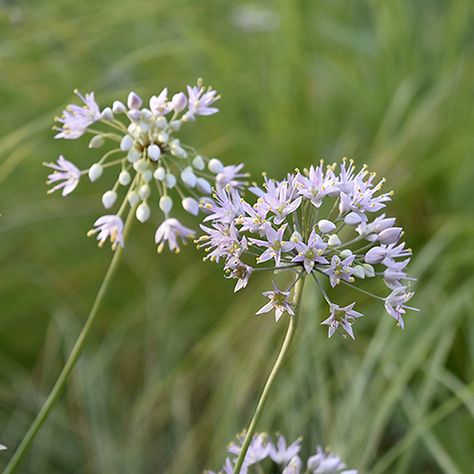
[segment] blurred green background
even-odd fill
[[[95,161],[97,152],[87,149],[87,139],[70,142],[52,140],[52,120],[72,98],[72,89],[94,90],[102,107],[134,90],[146,97],[168,85],[173,92],[202,77],[221,92],[220,115],[201,119],[187,128],[184,136],[206,156],[220,156],[226,163],[243,162],[255,176],[264,170],[276,177],[324,158],[332,162],[346,155],[386,176],[396,194],[388,210],[406,227],[406,239],[416,255],[411,270],[419,279],[414,303],[422,312],[409,314],[403,333],[375,301],[358,297],[365,317],[358,325],[356,342],[327,337],[319,324],[326,311],[313,284],[307,282],[301,320],[293,353],[277,382],[259,429],[305,437],[305,453],[318,443],[331,447],[362,473],[472,473],[474,464],[474,190],[473,130],[474,120],[473,3],[469,0],[278,1],[242,2],[175,0],[95,1],[45,0],[37,1],[0,1],[0,441],[10,449],[0,453],[0,467],[8,459],[51,387],[88,312],[111,256],[109,248],[100,249],[84,235],[101,211],[100,196],[106,188],[107,177],[92,185],[85,180],[71,197],[46,196],[44,161],[52,161],[61,153],[83,168]],[[224,279],[218,266],[200,262],[202,255],[189,246],[178,256],[157,253],[151,237],[159,217],[155,211],[153,224],[135,225],[121,265],[79,365],[60,404],[36,440],[21,473],[196,473],[222,465],[227,442],[246,425],[285,329],[285,323],[253,317],[271,277],[259,274],[245,291],[233,296],[233,283]]]

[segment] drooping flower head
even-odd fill
[[[155,236],[160,252],[166,241],[171,251],[180,251],[180,243],[193,236],[194,232],[183,225],[176,217],[172,217],[176,197],[181,201],[181,207],[188,213],[195,216],[200,212],[200,200],[205,199],[207,203],[212,203],[212,188],[219,189],[225,186],[240,189],[248,175],[242,172],[243,164],[226,166],[217,158],[208,159],[198,154],[194,148],[181,142],[178,135],[182,125],[200,116],[212,115],[218,112],[215,103],[220,97],[215,90],[203,86],[199,79],[196,86],[187,86],[187,93],[179,92],[170,97],[166,87],[157,95],[150,98],[148,105],[134,91],[129,94],[126,103],[117,100],[101,111],[97,103],[93,92],[83,95],[76,91],[84,105],[68,105],[58,121],[56,138],[76,139],[88,134],[92,136],[88,147],[95,150],[110,145],[96,162],[80,169],[61,155],[56,163],[44,163],[54,171],[48,177],[48,183],[53,185],[50,191],[62,190],[63,197],[69,194],[79,185],[80,177],[87,174],[91,182],[96,182],[106,169],[116,170],[116,180],[112,188],[105,191],[102,197],[102,203],[105,209],[117,208],[115,215],[121,223],[126,212],[132,212],[141,223],[146,222],[152,216],[155,203],[163,217]],[[113,246],[123,246],[123,240],[112,240]],[[110,220],[110,214],[105,217]]]
[[[61,155],[60,155],[56,163],[44,163],[44,166],[48,167],[54,170],[48,177],[47,185],[54,184],[54,185],[48,192],[49,194],[62,188],[62,196],[66,196],[72,192],[78,186],[81,175],[81,172],[74,164],[67,160]]]
[[[180,248],[178,239],[184,240],[194,237],[195,233],[194,231],[185,227],[175,218],[167,218],[158,228],[155,235],[155,243],[158,244],[158,252],[161,253],[167,241],[170,251],[179,252]]]
[[[263,293],[270,301],[256,313],[260,314],[274,310],[277,321],[285,313],[294,315],[290,294],[297,280],[309,275],[314,279],[329,307],[329,316],[321,323],[328,326],[329,338],[337,331],[354,338],[352,324],[363,315],[354,309],[355,302],[341,306],[333,302],[325,288],[324,279],[335,292],[340,286],[346,285],[383,301],[386,311],[404,328],[403,316],[410,307],[406,304],[413,295],[409,288],[413,279],[407,275],[406,270],[412,253],[401,240],[404,231],[396,223],[395,218],[387,217],[381,212],[391,198],[391,193],[380,192],[385,180],[376,181],[374,173],[369,173],[365,165],[357,172],[352,161],[344,159],[339,167],[335,164],[327,166],[322,162],[317,166],[290,174],[282,181],[272,180],[265,175],[263,187],[252,186],[250,198],[243,195],[240,189],[230,186],[222,188],[214,196],[214,203],[205,205],[209,213],[201,227],[204,234],[196,241],[208,254],[207,258],[216,262],[223,261],[226,276],[237,279],[236,290],[245,287],[252,272],[263,270],[293,275],[291,286],[284,288],[273,283],[273,290]],[[387,296],[378,296],[361,287],[363,280],[382,279],[391,293]]]
[[[269,472],[263,466],[271,466],[271,473],[292,474],[300,474],[307,472],[314,474],[357,474],[358,470],[348,469],[340,457],[317,446],[315,453],[309,456],[305,464],[301,459],[300,454],[302,439],[301,437],[289,444],[283,435],[278,434],[276,443],[265,433],[258,433],[253,436],[239,474],[246,474],[254,471],[254,467],[258,467],[259,472]],[[232,474],[238,457],[241,451],[241,447],[244,437],[241,433],[237,438],[237,442],[230,443],[228,447],[229,456],[226,460],[222,469],[216,472],[212,471],[205,471],[205,474]]]
[[[103,246],[107,239],[110,239],[113,250],[118,246],[124,247],[123,227],[124,227],[122,220],[118,215],[104,215],[97,219],[94,224],[94,229],[90,230],[87,235],[91,236],[97,234],[97,239],[99,242],[99,246]]]

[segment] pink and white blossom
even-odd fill
[[[94,222],[94,228],[88,232],[88,237],[97,234],[97,240],[99,241],[99,245],[101,248],[108,239],[110,240],[113,251],[119,246],[124,247],[124,237],[123,233],[124,225],[122,219],[116,215],[103,215]]]
[[[61,154],[56,163],[44,163],[44,166],[54,170],[50,175],[49,173],[47,183],[48,185],[55,184],[48,192],[49,193],[62,189],[62,196],[66,196],[73,192],[79,182],[81,175],[80,170],[71,162],[67,160]]]
[[[174,218],[168,218],[159,226],[155,234],[155,242],[158,246],[158,253],[162,252],[166,242],[170,250],[176,253],[180,253],[180,241],[185,243],[187,239],[193,238],[196,232],[186,227],[180,223],[178,219]]]

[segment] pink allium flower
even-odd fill
[[[280,465],[284,465],[289,464],[291,460],[297,456],[301,449],[302,438],[299,438],[291,444],[287,444],[285,437],[279,434],[276,444],[271,443],[269,453],[270,458],[276,463]]]
[[[218,112],[217,108],[210,106],[221,97],[211,88],[206,89],[206,88],[202,86],[202,82],[199,80],[197,86],[187,86],[188,98],[188,111],[185,115],[185,120],[194,120],[195,116],[198,115],[205,116],[212,115]]]
[[[45,166],[54,170],[48,177],[47,185],[58,183],[49,190],[48,193],[54,192],[57,190],[62,189],[62,196],[66,196],[72,192],[77,186],[81,176],[81,172],[74,164],[67,160],[61,155],[60,155],[56,163],[44,163]]]
[[[97,234],[97,239],[99,242],[99,246],[102,246],[108,238],[112,245],[112,249],[114,249],[118,246],[124,247],[123,232],[123,227],[124,227],[122,219],[116,215],[104,215],[96,220],[94,223],[94,228],[88,232],[88,237]]]
[[[340,325],[348,335],[353,339],[355,338],[352,328],[352,324],[354,320],[363,316],[362,314],[352,309],[354,308],[355,302],[347,306],[340,307],[336,304],[330,303],[330,316],[325,320],[321,324],[329,326],[328,335],[330,338],[335,333]]]
[[[284,312],[293,314],[289,301],[290,291],[299,279],[311,275],[329,306],[331,315],[321,323],[329,326],[329,337],[341,329],[354,339],[352,323],[363,315],[353,309],[354,304],[342,307],[334,303],[319,280],[326,278],[332,290],[346,285],[382,301],[388,314],[403,328],[405,311],[415,309],[405,304],[414,294],[409,288],[414,278],[408,276],[406,272],[412,253],[401,240],[404,234],[394,219],[378,213],[391,198],[391,193],[381,193],[384,180],[376,182],[374,173],[369,173],[364,165],[357,173],[352,161],[343,160],[338,173],[336,163],[325,167],[323,163],[289,175],[279,182],[265,176],[263,187],[253,186],[249,190],[257,197],[254,202],[236,188],[221,188],[214,196],[214,202],[208,206],[210,214],[205,218],[206,226],[200,226],[204,233],[196,242],[208,253],[207,259],[217,262],[223,260],[226,276],[237,279],[239,288],[247,285],[250,275],[258,269],[280,273],[293,272],[293,283],[285,290],[274,289],[263,294],[271,300],[257,314],[274,309],[278,320]],[[391,292],[388,296],[379,296],[359,287],[361,280],[374,278],[382,280]]]
[[[253,436],[239,474],[247,474],[254,471],[255,467],[263,472],[262,468],[267,464],[260,464],[269,458],[273,461],[272,472],[284,474],[303,474],[303,472],[313,474],[358,474],[356,469],[347,469],[345,464],[339,456],[318,446],[315,453],[309,456],[306,463],[306,469],[303,470],[303,463],[300,456],[302,437],[292,443],[288,443],[283,435],[279,435],[276,445],[266,433],[258,433]],[[205,471],[205,474],[232,474],[238,457],[240,453],[244,437],[244,433],[237,436],[237,442],[229,443],[228,450],[229,454],[222,469],[218,471]]]
[[[79,91],[75,90],[75,94],[83,101],[84,106],[80,106],[73,104],[67,106],[67,108],[63,111],[63,115],[56,120],[62,124],[58,134],[54,138],[76,139],[82,136],[90,125],[98,121],[101,117],[100,110],[95,100],[93,92],[83,95]]]
[[[170,250],[176,253],[180,252],[179,239],[183,242],[194,237],[195,233],[194,231],[184,226],[175,218],[168,218],[157,229],[155,236],[155,242],[158,246],[158,252],[162,252],[166,242],[167,242]]]

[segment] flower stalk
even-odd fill
[[[4,470],[2,474],[12,474],[17,471],[20,464],[27,453],[34,439],[51,412],[60,396],[73,369],[78,361],[99,309],[109,288],[114,274],[117,268],[123,252],[123,247],[117,246],[111,261],[86,321],[77,339],[65,364],[46,400]],[[124,228],[124,236],[129,232],[134,216],[134,210],[130,209]]]
[[[277,358],[267,379],[253,416],[247,429],[240,453],[234,468],[233,474],[239,474],[251,441],[252,441],[257,425],[269,396],[272,386],[288,352],[295,334],[305,279],[305,275],[303,274],[298,277],[295,285],[293,305],[295,314],[289,317],[289,322],[287,331],[284,340]]]

